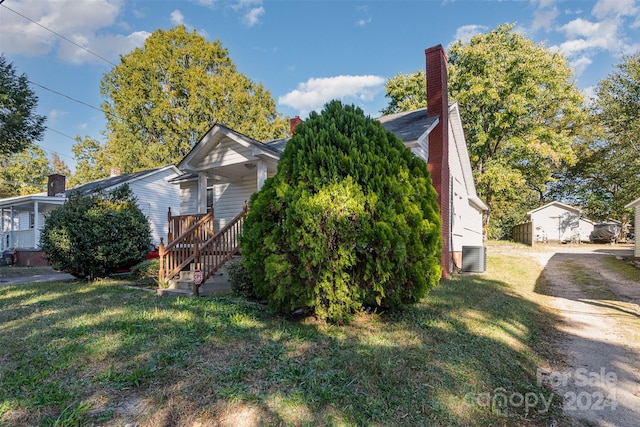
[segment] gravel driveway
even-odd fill
[[[548,251],[529,253],[545,267],[542,274],[547,283],[546,290],[550,306],[556,309],[563,321],[559,328],[563,337],[558,344],[559,353],[565,356],[566,365],[555,367],[545,372],[539,372],[539,381],[549,383],[564,400],[564,409],[574,420],[576,426],[604,426],[631,427],[640,425],[640,283],[628,280],[607,269],[604,258],[608,256],[628,257],[633,256],[631,246],[615,245],[590,245],[566,246],[549,247]]]

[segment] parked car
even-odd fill
[[[618,223],[606,222],[594,224],[594,230],[590,233],[589,240],[593,243],[617,243],[621,228]]]

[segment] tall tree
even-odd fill
[[[214,123],[220,123],[258,140],[266,140],[286,136],[289,123],[276,112],[275,103],[270,94],[261,84],[256,84],[238,71],[220,41],[208,42],[194,31],[190,33],[182,25],[167,31],[157,30],[145,41],[145,45],[122,57],[120,64],[104,77],[101,83],[101,93],[106,100],[102,106],[107,116],[107,128],[106,161],[126,172],[175,163],[182,159]]]
[[[105,157],[105,147],[100,144],[100,142],[87,136],[83,139],[78,136],[75,143],[72,148],[76,162],[76,166],[75,173],[72,177],[69,183],[70,188],[109,176],[108,169],[108,163]]]
[[[0,155],[6,155],[22,151],[31,144],[42,139],[44,132],[44,124],[46,117],[35,114],[38,99],[28,85],[28,80],[25,74],[18,76],[12,64],[7,62],[4,56],[0,54]]]
[[[0,197],[5,197],[34,194],[46,191],[47,183],[47,178],[50,173],[49,165],[49,161],[43,150],[37,146],[33,145],[23,150],[0,158]]]
[[[488,237],[502,237],[509,234],[513,224],[523,218],[525,212],[543,202],[550,183],[554,180],[552,172],[562,165],[574,163],[575,158],[572,147],[575,137],[579,135],[588,115],[583,105],[583,97],[575,85],[571,70],[565,58],[559,53],[550,51],[515,32],[512,25],[503,25],[488,33],[475,36],[467,43],[457,42],[449,47],[449,96],[459,103],[462,111],[464,129],[478,192],[489,208],[484,220]],[[387,92],[407,91],[407,87],[400,84],[397,89],[387,83]]]
[[[571,200],[583,207],[588,215],[597,220],[615,218],[624,223],[628,220],[628,214],[623,207],[640,196],[640,51],[634,55],[624,57],[616,71],[598,83],[595,92],[596,96],[592,105],[592,133],[579,145],[580,153],[578,162],[560,175],[561,179],[554,189],[555,194],[560,198]]]
[[[49,172],[51,174],[59,174],[69,178],[71,177],[71,172],[69,168],[63,160],[59,156],[57,153],[53,153],[50,163]]]
[[[386,91],[386,95],[390,100],[389,105],[380,112],[386,114],[393,114],[399,112],[416,110],[427,106],[426,89],[426,76],[424,70],[420,70],[415,73],[409,74],[404,74],[400,73],[392,78],[388,79],[385,85]]]

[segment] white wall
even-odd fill
[[[168,219],[167,221],[168,208],[171,207],[173,214],[177,214],[180,207],[180,189],[175,185],[168,183],[169,179],[173,178],[177,175],[172,168],[167,169],[131,182],[129,186],[137,198],[139,207],[149,220],[151,231],[151,242],[158,246],[161,236],[166,240],[168,232]]]
[[[570,211],[558,205],[550,205],[541,209],[531,213],[531,217],[534,227],[534,237],[540,234],[546,236],[548,240],[559,241],[571,240],[576,234],[580,233],[579,213],[574,211]]]
[[[257,191],[257,182],[255,176],[251,176],[241,182],[233,183],[218,184],[213,186],[214,210],[214,217],[216,225],[216,229],[223,227],[242,211],[243,204],[246,199],[248,204],[252,194]]]

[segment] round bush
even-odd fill
[[[58,270],[69,272],[79,277],[87,277],[92,278],[105,277],[119,269],[129,267],[143,260],[150,246],[150,227],[147,219],[137,205],[134,197],[128,186],[124,185],[109,192],[100,192],[87,195],[72,192],[65,204],[51,211],[47,217],[40,238],[40,246],[50,264]]]

